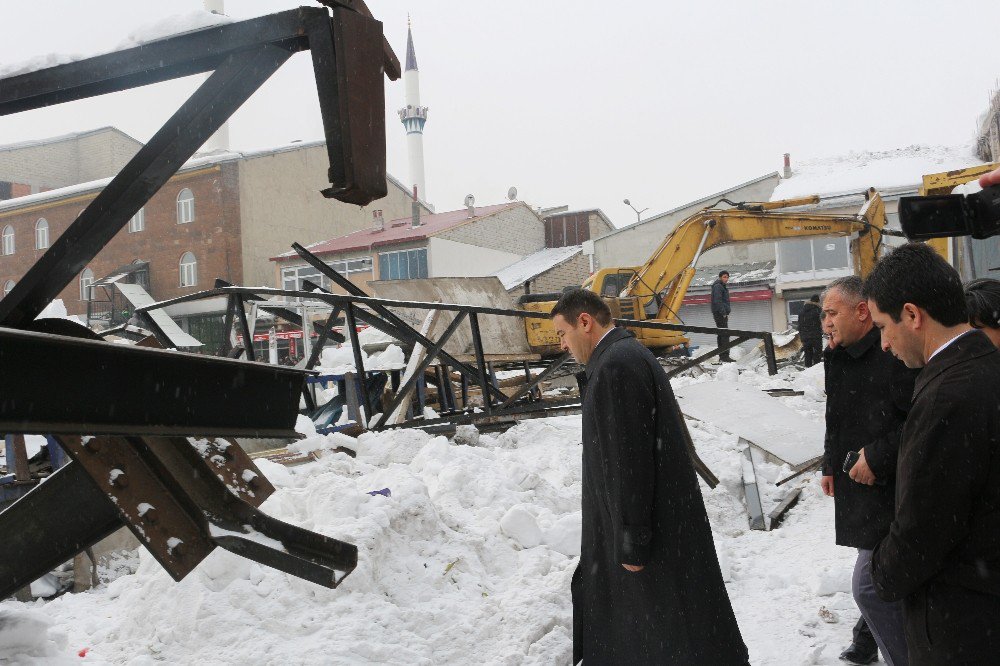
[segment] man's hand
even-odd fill
[[[643,570],[645,566],[637,565],[621,564],[625,569],[631,572],[638,572]]]
[[[862,448],[859,453],[860,453],[859,459],[851,469],[849,473],[850,478],[856,482],[870,486],[875,484],[875,476],[866,461],[864,449]]]
[[[997,169],[980,177],[979,182],[980,186],[984,187],[984,188],[992,185],[996,185],[1000,184],[1000,169]]]
[[[830,497],[834,497],[834,490],[833,477],[832,475],[828,476],[825,475],[821,477],[821,486],[823,491],[826,496]]]

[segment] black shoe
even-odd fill
[[[879,655],[877,646],[868,649],[853,642],[848,648],[841,653],[840,660],[857,665],[862,665],[873,664],[879,660]]]

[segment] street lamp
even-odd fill
[[[637,222],[641,222],[641,213],[649,209],[647,207],[641,210],[637,210],[631,203],[629,199],[625,198],[623,202],[635,211],[637,216]]]

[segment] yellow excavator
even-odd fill
[[[675,324],[680,323],[677,315],[695,272],[698,260],[705,251],[724,244],[813,237],[831,237],[856,236],[850,241],[855,272],[864,277],[871,271],[881,252],[883,234],[887,234],[884,202],[873,188],[866,193],[866,203],[856,215],[810,213],[781,210],[819,203],[818,196],[769,202],[733,204],[724,200],[732,208],[717,208],[718,204],[699,211],[679,224],[665,239],[641,267],[605,268],[594,273],[582,286],[601,295],[609,305],[614,317],[642,321],[656,321]],[[551,320],[525,319],[528,343],[533,352],[548,356],[559,352],[559,342]],[[688,343],[682,332],[646,328],[631,329],[642,345],[663,352]],[[522,309],[548,313],[554,305],[558,294],[523,297],[518,304]]]

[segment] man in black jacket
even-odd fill
[[[922,368],[916,382],[912,407],[903,429],[897,471],[896,514],[888,534],[875,549],[872,561],[872,576],[880,597],[904,602],[910,663],[916,665],[1000,664],[1000,398],[1000,353],[983,333],[970,327],[959,274],[926,245],[912,242],[893,251],[878,263],[863,287],[876,325],[881,329],[881,344],[912,368]]]
[[[826,394],[826,430],[822,483],[824,493],[835,498],[836,544],[859,549],[852,584],[853,595],[863,615],[855,629],[853,644],[840,656],[844,660],[858,665],[877,661],[879,648],[889,666],[906,666],[907,656],[902,603],[881,601],[871,580],[870,561],[873,549],[888,532],[894,513],[894,481],[900,433],[908,411],[915,373],[879,347],[879,332],[874,327],[862,290],[862,281],[856,275],[835,280],[823,293],[823,313],[832,344],[824,352]],[[857,462],[845,469],[845,459],[851,451],[860,454]]]
[[[748,656],[723,581],[700,489],[683,438],[679,411],[667,376],[653,355],[627,331],[613,326],[609,307],[593,292],[580,289],[564,292],[551,312],[562,346],[587,368],[580,380],[583,393],[583,470],[581,558],[572,581],[574,624],[574,664],[582,659],[587,666],[615,664],[671,664],[723,666],[748,664]]]
[[[804,304],[798,319],[798,329],[805,356],[804,360],[806,367],[810,367],[822,359],[823,345],[822,314],[819,295],[814,295]]]
[[[711,312],[718,328],[728,328],[728,317],[731,312],[730,299],[727,285],[730,275],[728,271],[724,270],[719,273],[717,280],[712,284],[711,301]],[[730,341],[728,335],[718,334],[717,339],[717,347],[721,348]],[[720,360],[728,362],[732,361],[729,351],[727,350],[719,355]]]

